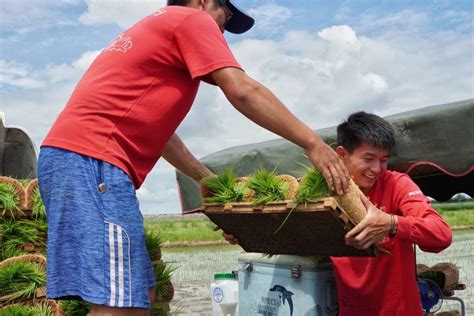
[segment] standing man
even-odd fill
[[[407,174],[386,170],[390,150],[395,146],[394,131],[391,125],[383,119],[375,115],[359,111],[349,116],[347,120],[338,126],[337,131],[338,146],[336,150],[356,183],[364,194],[362,200],[367,209],[367,216],[346,235],[346,243],[360,249],[366,249],[372,245],[378,244],[392,253],[381,253],[376,257],[333,257],[332,260],[335,271],[339,302],[339,315],[344,316],[371,315],[388,316],[423,315],[415,274],[415,262],[412,245],[417,245],[425,252],[440,252],[451,244],[452,234],[448,225],[432,207],[429,200]]]
[[[147,315],[155,283],[144,241],[143,221],[135,194],[161,155],[174,166],[197,181],[213,174],[191,154],[174,132],[191,107],[201,80],[217,85],[236,109],[259,125],[301,146],[312,163],[323,172],[329,184],[340,194],[347,188],[348,174],[337,154],[295,116],[265,87],[245,74],[233,56],[222,34],[226,30],[236,33],[243,33],[252,27],[254,20],[236,6],[235,1],[225,0],[170,0],[168,6],[146,17],[112,41],[94,61],[76,87],[66,106],[57,119],[43,143],[39,160],[40,191],[47,210],[49,228],[48,233],[47,292],[49,298],[77,297],[93,303],[90,315]]]

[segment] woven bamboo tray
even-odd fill
[[[208,203],[204,203],[198,211],[203,212],[218,226],[226,233],[234,235],[239,241],[239,245],[247,252],[257,252],[275,255],[280,254],[307,256],[375,256],[374,247],[367,250],[360,250],[345,244],[344,235],[355,225],[346,213],[338,204],[334,198],[325,198],[297,205],[291,200],[256,206],[249,202],[220,205]],[[282,228],[275,233],[288,214],[293,209],[292,213]]]

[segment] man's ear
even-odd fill
[[[346,149],[342,146],[338,146],[336,149],[336,151],[338,155],[341,159],[344,159],[345,157],[348,153]]]

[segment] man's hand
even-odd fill
[[[200,189],[201,195],[204,198],[212,196],[212,192],[204,185],[203,180],[206,178],[210,177],[214,177],[217,175],[213,174],[211,175],[209,175],[204,178],[202,178],[199,182]]]
[[[350,179],[350,176],[343,162],[332,148],[321,140],[318,145],[305,149],[307,157],[311,162],[321,173],[325,178],[330,189],[340,195],[347,193]]]
[[[391,220],[390,215],[380,210],[369,201],[366,196],[361,195],[361,200],[366,208],[367,210],[367,215],[359,224],[346,234],[345,238],[346,244],[351,245],[358,249],[367,249],[372,245],[380,243],[389,232],[391,225]]]
[[[227,242],[233,245],[236,244],[238,244],[238,240],[232,235],[231,234],[227,234],[223,232],[222,235]],[[212,229],[215,231],[217,231],[221,229],[217,226]]]

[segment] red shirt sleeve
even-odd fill
[[[452,233],[450,227],[445,221],[433,208],[428,198],[423,194],[419,188],[407,175],[403,175],[398,180],[394,188],[395,200],[397,204],[396,207],[402,215],[398,217],[398,225],[397,238],[408,240],[413,243],[418,245],[423,251],[434,252],[439,252],[446,248],[451,244],[452,238]]]
[[[218,69],[226,67],[233,67],[241,69],[241,67],[236,61],[216,23],[208,13],[201,11],[190,15],[175,29],[174,36],[183,59],[193,79],[204,76]]]

